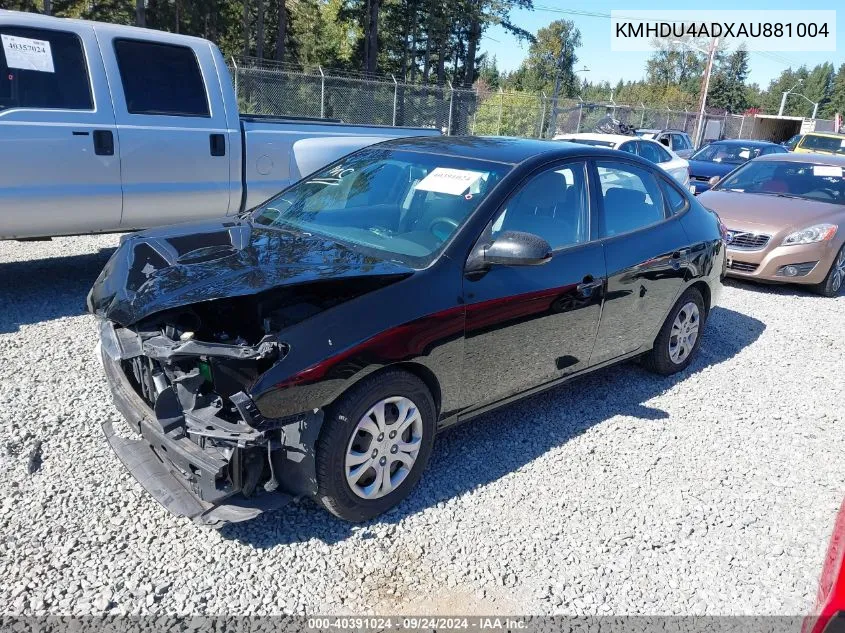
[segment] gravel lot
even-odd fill
[[[699,357],[685,373],[670,379],[657,378],[630,364],[601,372],[450,431],[438,439],[429,469],[412,497],[384,519],[361,527],[344,524],[307,501],[217,533],[171,517],[144,493],[109,450],[99,428],[104,420],[118,417],[93,350],[96,340],[93,318],[84,313],[84,296],[118,239],[114,235],[28,243],[0,242],[0,541],[0,603],[5,614],[170,613],[336,613],[797,614],[810,607],[834,515],[845,493],[845,432],[843,425],[845,297],[829,300],[790,288],[772,288],[730,282],[708,325]]]

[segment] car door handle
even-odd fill
[[[210,152],[211,156],[225,156],[226,151],[225,136],[220,133],[210,134]]]
[[[94,130],[93,137],[94,150],[96,155],[110,156],[114,155],[114,140],[113,133],[109,130]]]
[[[672,253],[671,258],[671,265],[674,269],[678,269],[682,263],[686,262],[688,258],[689,249],[682,249]]]
[[[585,297],[591,296],[593,291],[594,290],[603,286],[604,282],[603,278],[595,279],[590,275],[584,277],[583,281],[576,286],[576,290],[580,296]]]

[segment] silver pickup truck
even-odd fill
[[[260,203],[290,183],[345,154],[388,138],[440,134],[436,129],[352,125],[314,120],[241,116],[229,72],[218,47],[204,39],[144,29],[0,10],[0,240],[133,230],[159,225],[236,213]]]

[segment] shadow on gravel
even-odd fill
[[[97,252],[70,256],[0,263],[0,333],[16,332],[21,326],[85,313],[85,301],[88,291],[113,252],[114,248],[105,248]]]
[[[752,292],[780,296],[803,297],[825,301],[829,301],[831,299],[811,291],[806,285],[796,284],[788,284],[766,283],[737,278],[727,278],[722,281],[725,286]],[[845,296],[845,291],[842,291],[839,296]]]
[[[222,536],[259,549],[314,539],[329,543],[338,542],[356,533],[365,538],[372,537],[387,524],[396,524],[404,518],[501,478],[587,430],[617,415],[633,416],[649,422],[667,419],[668,413],[643,404],[695,373],[730,359],[759,338],[766,326],[759,320],[731,310],[716,307],[709,318],[696,360],[684,372],[668,377],[655,376],[632,362],[605,369],[485,415],[444,433],[437,438],[430,463],[420,483],[409,498],[389,513],[367,524],[353,525],[337,519],[311,501],[304,501],[261,516],[250,522],[225,526],[221,531]]]

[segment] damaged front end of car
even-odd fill
[[[270,230],[245,222],[224,221],[164,228],[124,237],[87,296],[88,310],[98,318],[103,363],[114,401],[137,438],[123,438],[109,422],[103,428],[114,451],[143,487],[171,512],[213,526],[250,519],[263,511],[283,505],[294,496],[316,495],[315,448],[329,394],[298,399],[279,392],[278,383],[338,350],[327,337],[310,338],[302,329],[340,305],[408,277],[409,268],[363,255],[313,235]],[[296,351],[284,340],[297,340]]]
[[[294,495],[313,493],[315,485],[310,447],[322,421],[321,409],[286,418],[265,418],[256,407],[247,390],[250,383],[287,354],[287,346],[268,334],[252,345],[240,338],[206,341],[197,339],[195,331],[168,321],[169,314],[129,327],[121,327],[103,318],[99,322],[103,362],[117,406],[133,430],[142,437],[136,441],[118,436],[110,422],[103,429],[117,455],[144,488],[171,512],[209,526],[251,519],[264,511],[283,506]],[[179,315],[183,321],[190,312]]]

